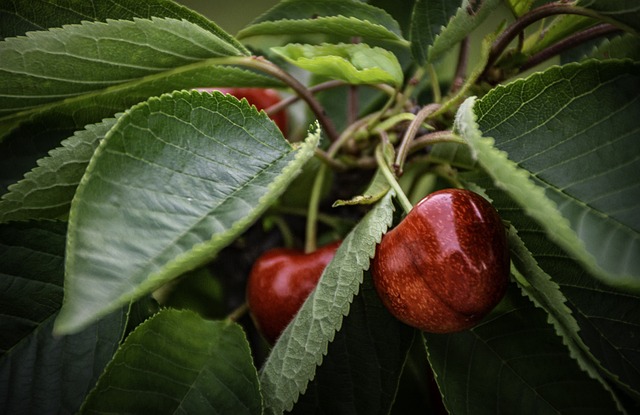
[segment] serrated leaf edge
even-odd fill
[[[613,275],[602,269],[571,227],[569,222],[560,212],[555,203],[547,197],[543,189],[534,183],[529,172],[521,168],[514,162],[509,159],[507,153],[495,147],[493,138],[483,136],[476,121],[476,115],[473,109],[477,97],[473,96],[466,99],[459,108],[455,118],[455,128],[470,146],[473,156],[485,169],[492,178],[497,187],[507,192],[520,206],[526,214],[539,223],[549,238],[569,253],[593,275],[604,283],[609,285],[614,284],[638,291],[638,284],[632,277],[623,275]],[[500,177],[509,177],[510,181],[517,180],[517,186],[502,182]],[[524,192],[528,197],[524,198]]]

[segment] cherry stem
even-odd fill
[[[421,109],[416,115],[407,128],[397,152],[394,168],[399,176],[400,174],[401,176],[404,163],[408,154],[408,151],[411,144],[423,122],[439,108],[440,108],[440,104],[429,104]]]
[[[314,252],[317,248],[317,226],[319,210],[319,207],[324,180],[326,174],[327,164],[322,163],[317,172],[313,185],[309,200],[308,213],[306,224],[305,252],[308,253]]]
[[[284,246],[289,248],[293,248],[294,244],[294,238],[293,234],[286,221],[282,217],[273,215],[271,219],[278,228],[283,239]]]
[[[232,321],[236,322],[241,318],[247,313],[249,309],[248,304],[249,303],[245,302],[242,304],[230,313],[227,315],[226,319]]]
[[[413,206],[399,184],[396,178],[389,165],[385,159],[383,154],[382,145],[378,145],[376,148],[375,153],[376,160],[382,174],[384,175],[392,189],[396,192],[396,196],[402,206],[404,211],[408,214],[412,210]]]
[[[442,95],[437,74],[437,73],[433,64],[428,64],[427,67],[432,88],[433,98],[433,102],[438,103],[442,101]]]

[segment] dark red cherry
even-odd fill
[[[494,308],[504,295],[509,281],[510,263],[505,228],[496,210],[486,199],[471,191],[458,189],[447,189],[432,193],[420,201],[396,227],[384,235],[373,260],[372,271],[374,285],[383,303],[394,316],[407,324],[424,331],[435,333],[446,333],[460,331],[473,327]]]
[[[305,300],[316,286],[325,268],[333,258],[341,242],[339,241],[322,247],[310,253],[288,248],[278,248],[267,251],[258,258],[253,266],[248,280],[247,291],[247,302],[253,319],[259,330],[270,344],[274,343],[299,310]]]

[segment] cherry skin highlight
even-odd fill
[[[322,273],[334,256],[341,242],[338,241],[322,247],[311,253],[305,253],[299,250],[287,248],[275,248],[264,253],[256,260],[249,275],[247,287],[247,302],[253,319],[258,329],[270,344],[274,343],[299,310],[305,300],[317,285]]]
[[[396,227],[384,235],[373,260],[372,271],[374,285],[383,303],[394,316],[405,323],[421,330],[434,333],[447,333],[460,331],[473,327],[495,307],[505,294],[510,276],[510,261],[505,228],[497,212],[489,202],[474,192],[458,189],[446,189],[433,193],[422,199]]]

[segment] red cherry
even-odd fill
[[[208,91],[210,92],[216,90],[223,93],[232,95],[239,99],[246,98],[249,103],[253,105],[259,110],[266,109],[280,102],[282,98],[276,90],[265,88],[241,88],[208,88],[198,89],[201,91]],[[283,134],[287,134],[288,122],[287,113],[283,110],[270,116],[279,128]]]
[[[378,247],[373,261],[372,272],[374,285],[383,303],[396,318],[418,329],[434,333],[446,333],[464,330],[474,326],[495,307],[505,294],[509,279],[510,263],[505,228],[497,212],[489,202],[479,195],[468,190],[446,189],[429,194],[417,204],[400,224],[385,235]]]
[[[253,266],[248,280],[247,291],[247,302],[255,324],[270,344],[274,343],[299,310],[305,300],[316,286],[322,273],[334,256],[341,242],[339,241],[322,247],[310,253],[288,248],[278,248],[267,251],[258,258]]]

